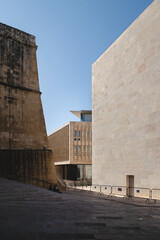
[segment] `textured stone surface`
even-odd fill
[[[70,122],[70,159],[71,163],[80,164],[92,164],[92,123],[90,122]],[[76,138],[74,135],[76,130],[76,133],[77,131]],[[80,130],[80,137],[78,136],[79,132]],[[76,152],[75,149],[75,145],[76,147]],[[79,147],[80,145],[80,149]]]
[[[91,164],[92,162],[92,123],[90,122],[70,122],[67,124],[48,136],[49,142],[49,146],[52,150],[53,152],[54,160],[55,164],[65,162],[68,164]],[[80,136],[78,135],[80,130]],[[75,135],[75,130],[76,132],[76,138]],[[75,145],[76,147],[76,152],[75,149]],[[80,148],[77,147],[80,146]]]
[[[54,162],[59,162],[68,161],[69,159],[69,124],[68,124],[63,127],[59,129],[52,134],[51,133],[48,137],[50,150],[51,148],[54,154],[53,155]]]
[[[160,210],[159,206],[154,206],[149,207],[145,204],[142,206],[131,205],[126,202],[119,202],[112,199],[103,199],[96,195],[84,194],[81,192],[68,192],[60,194],[48,191],[48,190],[11,181],[0,179],[0,232],[1,240],[7,240],[20,239],[28,240],[32,239],[37,240],[54,240],[78,240],[82,239],[113,240],[143,239],[151,240],[149,239],[159,240],[160,232]]]
[[[160,0],[155,0],[136,20],[111,46],[93,65],[92,69],[93,73],[93,112],[92,110],[93,118],[92,126],[93,132],[93,140],[92,138],[93,152],[92,160],[93,162],[93,183],[98,184],[106,184],[111,185],[126,186],[126,175],[134,175],[134,186],[156,188],[160,188],[160,91],[160,69],[159,65],[160,61]]]
[[[0,150],[0,165],[1,169],[0,174],[2,176],[19,180],[25,182],[29,184],[34,184],[39,186],[43,186],[47,188],[48,188],[51,183],[56,182],[55,169],[54,170],[52,150],[30,150],[26,149],[28,150]]]
[[[36,55],[36,51],[37,47],[35,41],[35,37],[19,30],[0,23],[0,175],[13,178],[24,180],[26,179],[27,182],[38,183],[38,180],[56,182],[56,176],[53,161],[52,152],[48,150],[48,142],[40,95],[37,64]]]
[[[32,149],[43,148],[48,146],[45,124],[40,96],[38,74],[37,66],[35,37],[21,31],[2,24],[0,24],[0,149]]]

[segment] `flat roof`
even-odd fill
[[[69,111],[72,113],[80,119],[81,119],[81,115],[82,113],[85,114],[92,114],[92,110],[82,110],[78,111]]]

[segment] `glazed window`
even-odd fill
[[[88,152],[88,146],[86,146],[86,152]]]
[[[86,139],[88,136],[88,131],[86,131]]]
[[[76,144],[74,147],[74,152],[76,152],[77,148]]]

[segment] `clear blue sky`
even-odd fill
[[[91,67],[96,60],[117,38],[147,7],[153,0],[0,0],[0,22],[7,24],[36,36],[36,40],[38,47],[37,54],[40,88],[42,92],[42,101],[47,130],[50,133],[61,126],[70,121],[79,120],[73,114],[68,111],[73,110],[88,110],[92,108]]]

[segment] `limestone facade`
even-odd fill
[[[60,164],[64,163],[71,164],[91,164],[92,162],[92,123],[88,122],[70,122],[64,126],[51,134],[48,136],[50,149],[52,149],[53,153],[54,162],[57,166],[58,162]]]
[[[66,125],[53,133],[54,134],[50,134],[48,138],[49,142],[49,146],[52,150],[54,154],[53,155],[54,163],[59,162],[69,161],[69,124]]]
[[[90,122],[69,122],[69,123],[52,133],[48,136],[49,142],[49,147],[52,149],[53,153],[54,162],[59,173],[62,175],[62,168],[61,168],[57,166],[76,165],[91,165],[92,163],[92,123]]]
[[[131,185],[139,187],[160,188],[160,64],[160,0],[155,0],[135,21],[106,51],[92,66],[92,82],[93,92],[92,97],[93,101],[92,110],[93,119],[92,124],[92,131],[93,135],[92,142],[93,149],[92,156],[93,161],[92,170],[92,180],[94,184],[124,186],[128,186],[128,177],[130,176]]]

